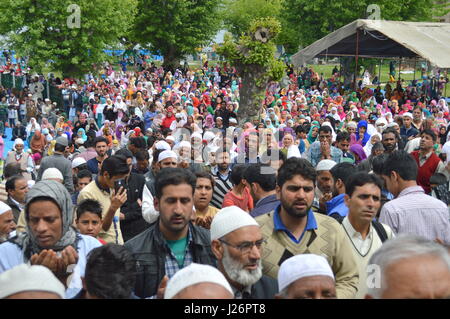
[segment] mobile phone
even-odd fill
[[[121,187],[126,188],[126,186],[125,179],[119,179],[114,182],[114,187],[116,195],[117,194],[120,188]]]

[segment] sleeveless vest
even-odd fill
[[[426,194],[431,194],[430,180],[431,176],[435,173],[441,159],[433,152],[431,155],[422,166],[420,166],[419,155],[419,151],[415,151],[411,153],[411,154],[415,160],[418,166],[417,185],[422,186]]]

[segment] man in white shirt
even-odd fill
[[[381,247],[384,241],[393,237],[393,233],[390,227],[384,224],[374,221],[381,204],[381,195],[382,181],[375,175],[361,172],[351,176],[346,185],[346,194],[344,200],[349,209],[348,215],[343,218],[342,225],[352,245],[353,251],[359,270],[359,277],[360,279],[356,299],[364,298],[368,288],[367,283],[367,275],[366,270],[368,262],[373,253]]]

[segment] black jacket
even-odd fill
[[[10,206],[12,210],[15,223],[17,224],[18,222],[19,217],[21,212],[21,210],[11,199],[9,195],[6,202],[6,204]]]
[[[26,129],[24,126],[19,127],[21,128],[15,127],[13,128],[12,139],[10,140],[15,140],[16,138],[20,138],[25,141],[27,136]]]
[[[142,202],[143,190],[145,184],[145,180],[144,176],[139,174],[131,173],[127,181],[127,200],[121,207],[121,212],[125,215],[125,219],[120,221],[120,225],[124,241],[127,241],[132,238],[139,234],[150,226],[144,219],[142,215],[142,209],[138,202],[139,198]]]
[[[135,295],[141,298],[151,297],[157,294],[158,287],[165,274],[165,261],[166,255],[170,252],[168,247],[159,228],[159,218],[155,223],[151,224],[149,228],[137,236],[126,242],[124,246],[132,253],[136,261],[136,276]],[[193,262],[207,265],[216,266],[216,260],[211,250],[210,241],[210,235],[209,230],[189,224],[189,230],[193,236],[189,248],[193,258]]]
[[[270,277],[263,275],[260,280],[253,285],[252,284],[251,292],[250,296],[244,294],[243,299],[274,299],[275,296],[278,292],[278,281]]]

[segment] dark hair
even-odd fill
[[[278,155],[278,158],[276,159],[283,161],[283,163],[287,161],[286,154],[285,154],[279,149],[269,149],[264,153],[262,154],[261,159],[261,163],[265,164],[269,164],[271,160],[272,160],[274,156]]]
[[[240,184],[244,176],[244,173],[248,166],[244,164],[238,164],[233,166],[230,177],[230,179],[233,185],[235,185],[235,186]]]
[[[5,188],[6,192],[10,191],[11,190],[15,190],[15,184],[17,180],[25,179],[26,178],[21,175],[14,175],[7,180],[5,184]]]
[[[388,156],[383,165],[382,175],[386,176],[390,176],[392,171],[395,171],[403,180],[408,181],[416,180],[418,173],[418,167],[416,162],[414,158],[407,153],[406,151],[402,150],[398,150],[393,152]]]
[[[388,156],[388,154],[384,153],[374,157],[372,161],[372,169],[374,173],[378,175],[382,175],[383,167],[384,163]]]
[[[381,192],[383,186],[382,182],[379,177],[373,174],[369,174],[365,172],[359,172],[349,177],[345,183],[345,187],[346,193],[349,197],[351,197],[357,187],[359,187],[363,186],[367,184],[373,184],[377,186],[380,190]]]
[[[338,132],[337,136],[336,137],[336,142],[338,142],[338,143],[342,141],[350,141],[350,134],[347,132],[345,131],[341,131],[343,132]]]
[[[96,200],[92,199],[85,199],[79,204],[78,205],[76,211],[77,220],[80,219],[83,214],[87,212],[92,213],[96,215],[101,219],[102,219],[102,207],[101,203]]]
[[[137,161],[142,161],[147,160],[147,162],[150,158],[149,154],[147,150],[140,150],[135,154],[136,160]]]
[[[111,243],[93,249],[88,255],[85,272],[85,277],[86,289],[89,294],[98,298],[109,299],[126,299],[130,298],[135,285],[136,275],[135,261],[131,253],[123,246]]]
[[[386,134],[391,133],[395,135],[397,140],[400,140],[400,137],[396,129],[392,127],[389,127],[387,128],[382,132],[382,136]]]
[[[262,164],[255,164],[249,166],[244,173],[244,177],[248,183],[255,183],[259,184],[262,189],[266,192],[275,190],[276,186],[276,175],[274,170],[270,166]],[[266,173],[262,173],[262,169],[267,170]],[[271,174],[267,173],[271,171]]]
[[[122,148],[115,152],[115,155],[120,155],[126,158],[126,159],[131,158],[133,158],[133,155],[130,150],[126,149],[127,148]]]
[[[292,158],[287,159],[279,169],[277,179],[277,185],[281,188],[285,182],[291,179],[296,175],[300,175],[305,179],[313,181],[314,185],[316,180],[317,175],[316,171],[309,161],[305,159],[292,157]]]
[[[5,179],[7,179],[15,175],[21,175],[23,171],[22,171],[20,163],[9,163],[4,167],[4,171],[3,174]]]
[[[323,125],[319,128],[318,133],[319,134],[321,133],[319,132],[332,133],[332,131],[331,127],[330,127],[327,125]]]
[[[306,132],[305,128],[301,125],[300,125],[296,127],[295,132],[296,134],[301,133],[306,133]]]
[[[126,159],[124,156],[120,155],[113,155],[113,156],[106,158],[102,163],[101,169],[100,173],[102,174],[107,171],[110,177],[121,175],[128,174],[129,170],[129,166],[127,164]]]
[[[83,169],[78,172],[77,177],[79,179],[89,177],[92,181],[92,173],[87,169]]]
[[[434,173],[430,178],[430,184],[434,184],[439,185],[445,184],[447,183],[447,179],[445,175],[441,173]]]
[[[215,181],[212,175],[209,173],[205,171],[202,171],[195,173],[196,179],[202,178],[207,179],[209,179],[211,182],[212,187],[216,186],[215,185]]]
[[[54,147],[54,151],[59,152],[64,152],[66,148],[66,146],[62,145],[63,144],[56,143]]]
[[[437,136],[433,130],[429,129],[425,129],[419,134],[422,135],[424,134],[428,135],[432,138],[433,142],[436,142],[437,138]]]
[[[135,146],[136,148],[143,149],[147,149],[147,145],[146,141],[144,137],[131,137],[129,141],[130,144]]]
[[[78,169],[78,171],[85,170],[89,169],[88,168],[87,163],[83,163],[83,164],[77,166],[76,169]]]
[[[377,142],[374,144],[373,145],[371,152],[373,154],[375,150],[384,150],[384,146],[381,142]]]
[[[162,168],[158,173],[155,178],[155,194],[156,198],[160,199],[163,194],[163,188],[170,185],[174,185],[187,184],[192,187],[192,192],[194,193],[196,185],[196,178],[194,174],[190,170],[186,170],[182,168]]]
[[[93,146],[96,147],[97,144],[101,142],[103,142],[107,144],[108,144],[108,142],[106,138],[102,136],[99,136],[95,138],[93,142]]]
[[[347,182],[350,176],[357,172],[357,168],[352,164],[347,162],[343,162],[335,165],[330,171],[332,175],[335,182],[339,179],[345,184],[347,184]]]
[[[155,149],[153,153],[152,165],[153,164],[157,164],[158,162],[158,158],[160,153],[164,151],[164,149]]]

